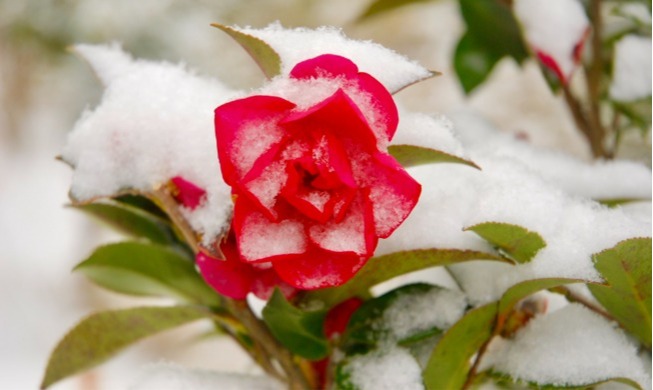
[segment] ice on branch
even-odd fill
[[[344,36],[341,30],[333,27],[322,27],[315,29],[300,28],[290,29],[283,28],[278,22],[262,29],[246,28],[233,28],[236,30],[260,39],[266,43],[279,54],[281,61],[281,74],[287,75],[295,65],[303,61],[326,53],[338,55],[348,58],[358,65],[360,71],[368,73],[381,82],[391,93],[401,89],[406,86],[431,76],[431,72],[422,66],[391,50],[371,41],[352,40]]]
[[[548,315],[537,317],[518,333],[513,340],[502,340],[491,347],[482,364],[487,368],[491,367],[496,371],[508,374],[513,378],[544,385],[567,386],[579,386],[591,384],[615,378],[627,378],[636,380],[643,388],[650,389],[651,379],[637,353],[637,346],[618,328],[616,323],[609,322],[597,314],[578,304],[572,304]]]
[[[215,151],[215,140],[213,130],[213,109],[235,94],[215,80],[198,76],[180,65],[133,59],[117,45],[98,46],[78,45],[73,49],[87,60],[106,87],[102,100],[96,107],[83,113],[71,132],[61,157],[75,168],[70,192],[73,199],[82,202],[101,197],[110,197],[129,190],[149,193],[163,185],[174,177],[182,177],[205,190],[207,195],[203,203],[193,210],[183,209],[193,228],[202,234],[207,244],[223,231],[230,212],[231,205],[229,188],[223,183]]]
[[[610,87],[610,94],[613,99],[619,101],[633,101],[651,96],[652,80],[652,41],[650,37],[642,37],[634,35],[627,35],[618,41],[615,46],[614,61],[612,80]]]
[[[514,4],[515,15],[521,24],[527,41],[531,46],[544,65],[556,73],[564,84],[568,81],[579,62],[584,42],[589,30],[589,23],[580,1],[576,0],[517,0]]]

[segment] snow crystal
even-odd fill
[[[443,116],[428,115],[421,113],[413,113],[400,110],[400,122],[396,134],[391,143],[395,145],[400,145],[402,144],[420,146],[437,150],[459,157],[466,159],[467,158],[460,142],[453,133],[453,125],[451,121]]]
[[[352,357],[345,367],[345,372],[349,374],[349,379],[355,387],[361,390],[393,390],[397,389],[408,390],[420,390],[424,389],[421,376],[421,368],[417,362],[405,348],[387,346],[386,348],[363,355]]]
[[[283,136],[283,130],[272,121],[253,121],[241,126],[231,147],[232,158],[241,177],[246,175],[251,169],[257,159],[267,151],[273,145],[281,141]]]
[[[383,327],[388,328],[396,339],[400,340],[420,332],[435,328],[442,330],[448,329],[463,316],[467,304],[465,296],[462,292],[445,289],[435,288],[425,294],[410,294],[400,295],[383,314]]]
[[[637,348],[618,327],[616,323],[611,323],[583,306],[576,304],[571,304],[548,315],[536,317],[522,330],[518,332],[514,340],[509,340],[490,349],[484,360],[483,365],[492,367],[496,370],[510,375],[515,378],[540,384],[563,386],[580,386],[618,377],[626,377],[636,381],[645,388],[650,389],[651,380],[637,354]]]
[[[318,245],[324,249],[336,252],[341,252],[352,251],[358,254],[363,254],[367,253],[364,228],[365,229],[364,213],[361,206],[355,203],[351,205],[344,219],[340,223],[331,222],[310,227],[309,232],[311,239]]]
[[[273,213],[275,213],[273,207],[280,192],[288,177],[287,173],[285,169],[285,164],[279,161],[277,161],[264,168],[261,174],[245,184],[247,188],[261,203],[265,207]]]
[[[568,78],[575,68],[574,52],[577,46],[582,40],[589,26],[587,17],[580,1],[576,0],[550,0],[546,1],[536,0],[516,0],[514,4],[514,12],[516,17],[522,25],[526,39],[538,52],[542,52],[550,56],[557,64],[564,76]]]
[[[243,257],[251,261],[278,255],[302,253],[306,251],[306,241],[303,223],[292,220],[286,220],[276,223],[270,222],[266,217],[261,214],[256,214],[252,213],[247,216],[244,222],[238,243],[240,251]]]
[[[269,25],[265,29],[242,28],[234,28],[243,33],[254,36],[266,42],[280,55],[282,64],[281,74],[287,74],[299,62],[325,54],[331,54],[340,55],[349,59],[358,65],[360,71],[368,73],[377,79],[392,92],[429,76],[430,72],[426,69],[391,50],[370,41],[359,41],[346,38],[340,29],[329,27],[323,27],[313,30],[304,28],[284,29],[279,23]]]
[[[95,108],[82,114],[70,134],[62,154],[63,159],[75,167],[70,194],[75,200],[86,201],[98,197],[111,196],[128,189],[150,192],[164,184],[173,176],[180,176],[207,190],[207,201],[203,206],[191,211],[186,209],[185,214],[193,228],[203,235],[205,244],[209,243],[222,232],[229,217],[231,205],[229,188],[223,183],[216,155],[213,127],[213,109],[235,94],[216,81],[194,75],[181,66],[132,59],[116,45],[102,46],[77,45],[74,49],[87,59],[99,76],[107,85],[101,103]]]
[[[244,389],[257,390],[280,390],[284,388],[281,383],[269,377],[232,373],[228,373],[204,370],[189,369],[170,363],[155,363],[144,368],[136,380],[134,380],[129,388],[131,390],[146,390],[151,389],[174,390],[183,390],[187,389],[202,390],[218,389],[225,390],[240,390]]]
[[[613,99],[619,101],[631,101],[651,96],[652,80],[652,41],[650,37],[644,37],[633,35],[627,35],[618,41],[615,46],[613,74],[612,82],[610,86],[610,94]]]

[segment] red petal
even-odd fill
[[[347,78],[354,76],[358,73],[358,68],[351,60],[337,55],[329,54],[325,54],[299,63],[291,70],[290,75],[292,78],[301,79],[306,79],[322,77],[328,77],[335,78],[339,76],[344,76]]]
[[[259,299],[268,300],[271,296],[277,286],[287,299],[290,299],[299,291],[283,281],[278,275],[274,269],[267,269],[269,270],[259,271],[256,278],[253,283],[252,287],[252,291]]]
[[[346,329],[348,322],[355,311],[362,305],[364,301],[358,297],[353,297],[344,301],[330,309],[324,321],[324,331],[326,336],[330,338],[336,334],[342,334]]]
[[[554,72],[558,78],[563,84],[567,85],[567,77],[562,71],[558,64],[554,58],[548,54],[541,51],[536,51],[537,56],[544,66]]]
[[[383,130],[387,135],[388,141],[392,140],[398,125],[399,117],[397,108],[393,98],[389,91],[378,81],[378,80],[366,73],[360,73],[358,81],[359,88],[369,94],[369,98],[371,99],[375,109],[378,113],[382,113],[382,119],[373,125],[384,127]]]
[[[254,277],[253,269],[249,266],[230,259],[233,254],[224,253],[229,260],[218,260],[201,252],[196,255],[196,262],[202,276],[206,282],[208,284],[219,293],[228,297],[241,300],[246,298],[247,294],[251,291]]]
[[[321,250],[318,248],[314,248],[297,259],[279,260],[273,262],[274,269],[282,279],[291,285],[299,289],[306,290],[310,290],[336,286],[341,285],[348,281],[365,263],[367,259],[351,252],[344,252],[339,253]]]
[[[173,194],[175,200],[184,206],[192,210],[196,208],[202,202],[206,195],[206,191],[193,183],[179,176],[175,176],[170,181],[174,187]]]
[[[238,244],[238,248],[242,261],[255,262],[269,261],[279,258],[293,258],[306,252],[307,240],[303,222],[296,219],[288,218],[275,222],[271,221],[267,216],[260,212],[256,206],[246,198],[238,197],[235,201],[233,226]]]
[[[393,157],[384,153],[376,153],[374,159],[377,163],[368,167],[367,182],[369,186],[377,237],[387,238],[408,216],[418,201],[421,191],[421,185],[414,180]]]
[[[279,143],[285,136],[283,130],[277,126],[278,121],[290,110],[296,105],[279,97],[267,96],[254,96],[225,103],[215,109],[215,129],[218,153],[223,177],[226,183],[232,186],[236,185],[247,173],[252,167],[258,158],[274,145]]]

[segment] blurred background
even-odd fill
[[[537,64],[528,61],[520,67],[509,57],[500,61],[482,86],[465,96],[452,67],[453,50],[464,29],[456,0],[422,1],[359,21],[371,0],[113,0],[0,0],[0,367],[0,389],[37,389],[50,353],[59,339],[82,317],[94,311],[138,305],[147,301],[123,297],[96,288],[70,270],[99,243],[120,239],[77,211],[65,207],[71,172],[67,166],[55,160],[71,128],[84,109],[96,106],[103,90],[87,65],[67,49],[71,44],[119,42],[137,58],[183,62],[201,74],[216,77],[233,88],[255,88],[263,82],[262,74],[244,51],[225,34],[209,25],[213,22],[261,27],[278,20],[286,27],[340,26],[352,38],[376,41],[427,66],[444,74],[398,93],[397,100],[410,110],[446,114],[472,109],[503,131],[547,148],[554,148],[587,160],[591,155],[560,98],[552,94]],[[252,372],[255,368],[232,342],[218,338],[198,342],[196,324],[146,340],[96,370],[56,384],[53,389],[104,389],[127,388],[147,363],[165,360],[191,367]],[[628,135],[619,156],[642,161],[650,166],[650,136]]]

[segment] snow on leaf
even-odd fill
[[[281,59],[275,50],[264,41],[251,35],[242,32],[235,28],[215,23],[212,26],[224,31],[242,46],[260,67],[266,77],[270,79],[279,74],[281,70]]]
[[[488,241],[495,246],[503,253],[516,262],[521,264],[529,262],[537,253],[541,249],[547,245],[538,233],[530,231],[520,226],[506,223],[487,222],[471,226],[465,229],[473,231]]]

